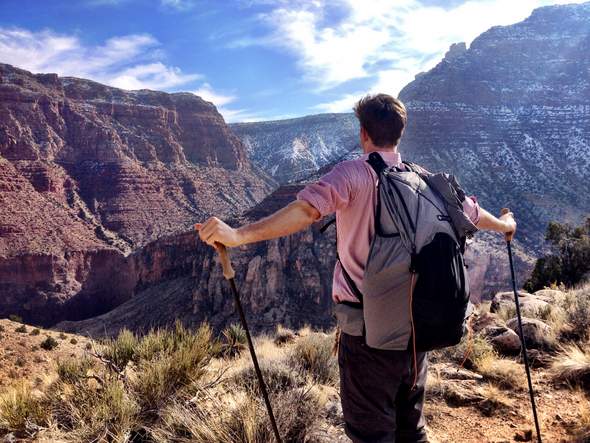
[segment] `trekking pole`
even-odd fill
[[[226,280],[228,280],[235,299],[235,303],[241,320],[242,325],[245,331],[250,353],[258,380],[261,391],[264,399],[271,424],[277,443],[282,443],[271,405],[266,387],[259,365],[245,316],[235,282],[235,272],[232,266],[230,258],[225,245],[216,242],[216,247],[219,254],[224,276]]]
[[[506,240],[510,266],[513,290],[516,307],[517,318],[521,343],[521,346],[527,379],[534,420],[538,443],[542,443],[542,441],[535,400],[526,346],[523,329],[522,319],[517,289],[511,244],[510,233],[506,234]],[[506,214],[510,212],[509,208],[504,208],[500,211],[502,215]]]

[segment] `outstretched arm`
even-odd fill
[[[476,225],[479,229],[496,231],[505,234],[506,240],[511,241],[516,230],[516,223],[512,212],[508,212],[502,215],[498,218],[493,215],[481,207],[479,209],[479,220]]]
[[[229,247],[237,246],[276,238],[289,235],[302,230],[321,218],[319,211],[306,201],[302,200],[296,200],[273,214],[254,223],[237,228],[232,228],[221,220],[215,217],[211,217],[203,224],[197,223],[195,227],[203,241],[212,246],[217,242]]]

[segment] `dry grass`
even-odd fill
[[[526,389],[527,383],[523,366],[512,360],[491,355],[487,355],[477,360],[476,371],[493,384],[502,388],[513,389]]]
[[[292,330],[279,325],[277,328],[274,339],[274,345],[281,346],[285,344],[291,343],[296,339],[296,334]]]
[[[590,387],[590,352],[576,345],[572,344],[563,348],[563,352],[555,358],[551,368],[551,372],[554,380],[558,382],[564,382],[573,385],[582,385],[586,387]]]
[[[43,407],[41,401],[42,399],[34,395],[27,383],[22,382],[10,388],[0,396],[0,430],[14,431],[23,433],[33,430],[38,425],[42,425],[47,419],[46,412]]]
[[[498,355],[489,341],[482,336],[477,335],[473,336],[465,336],[457,346],[445,348],[446,349],[432,351],[429,355],[429,359],[433,362],[451,362],[459,364],[463,363],[466,368],[471,369],[475,369],[481,361],[487,360],[491,358],[498,358]]]
[[[482,388],[480,392],[485,399],[478,403],[477,404],[478,409],[486,416],[490,416],[498,414],[503,415],[514,408],[514,400],[508,397],[505,391],[492,384],[488,384]]]

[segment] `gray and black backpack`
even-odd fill
[[[370,249],[361,288],[357,287],[341,264],[344,277],[361,303],[347,303],[343,308],[353,316],[361,310],[364,323],[364,333],[367,345],[376,349],[428,351],[457,344],[463,336],[469,303],[469,284],[463,256],[466,239],[478,230],[464,212],[462,205],[465,195],[454,176],[440,173],[432,174],[412,163],[404,163],[402,167],[388,167],[379,154],[372,153],[367,161],[378,175],[378,195],[375,216],[375,234]]]

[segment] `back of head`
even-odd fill
[[[367,95],[357,102],[354,108],[355,114],[359,120],[361,127],[364,128],[374,145],[378,147],[396,146],[400,140],[407,121],[407,113],[405,107],[401,101],[387,94],[377,94],[375,95]]]

